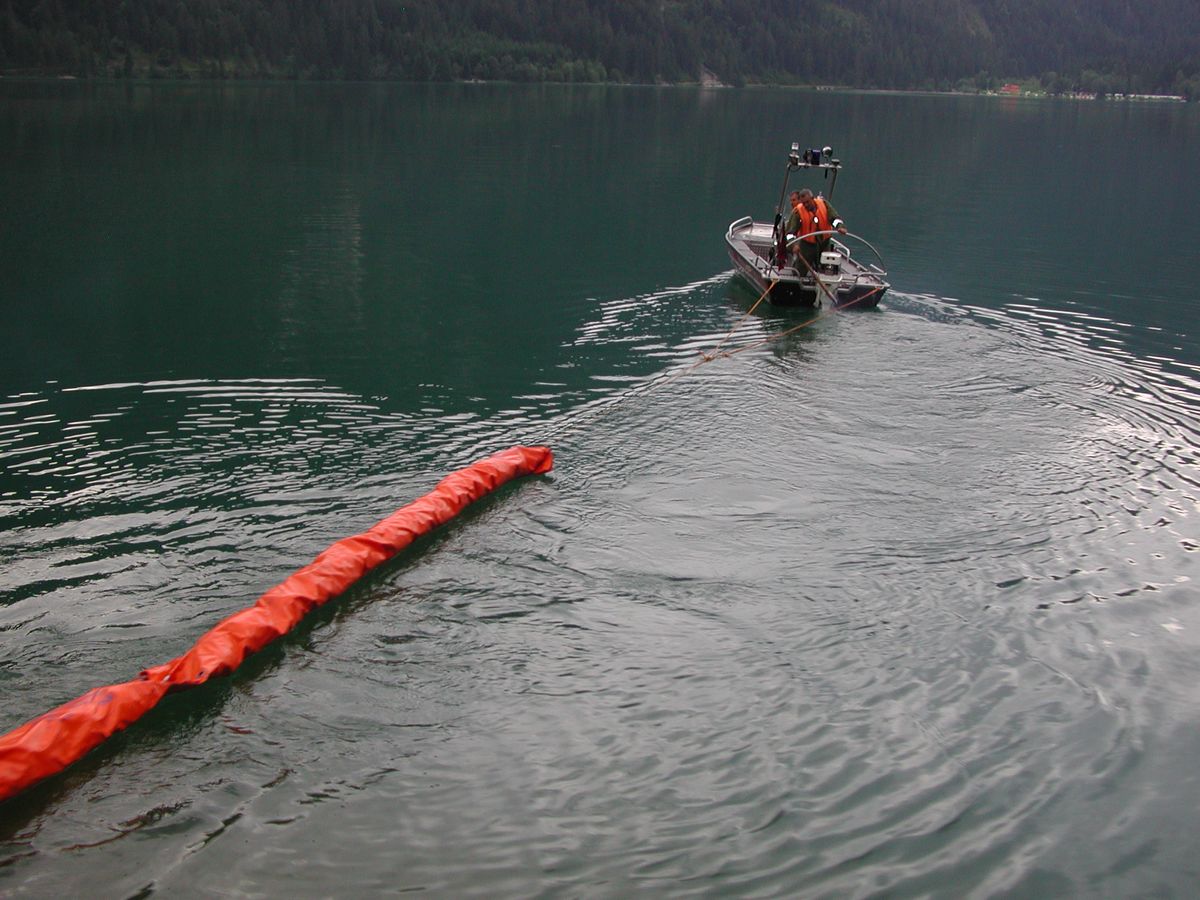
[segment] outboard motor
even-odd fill
[[[835,251],[826,251],[821,253],[817,268],[818,275],[824,283],[838,283],[841,279],[841,264],[842,258],[841,254]]]

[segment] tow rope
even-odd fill
[[[236,669],[246,657],[293,629],[305,615],[340,594],[369,571],[386,562],[417,539],[449,521],[469,505],[517,477],[549,472],[554,464],[550,448],[515,446],[449,474],[429,493],[392,513],[367,531],[335,542],[307,565],[258,598],[254,604],[224,619],[204,635],[183,655],[167,663],[146,669],[133,681],[96,688],[0,736],[0,802],[73,764],[110,736],[138,720],[169,692],[195,687]]]
[[[395,512],[365,532],[334,543],[309,564],[258,598],[251,606],[224,619],[204,635],[186,653],[172,661],[143,670],[135,680],[94,689],[0,736],[0,802],[67,768],[112,735],[131,725],[156,705],[167,693],[194,687],[235,670],[245,658],[294,628],[308,613],[339,594],[372,569],[385,562],[419,538],[454,518],[461,510],[514,478],[551,471],[554,456],[548,446],[515,446],[448,475],[431,492]],[[874,295],[879,288],[838,308],[825,285],[820,285],[831,301],[829,308],[775,335],[729,350],[722,349],[777,285],[774,280],[710,351],[701,351],[696,361],[577,417],[566,420],[553,432],[573,428],[641,394],[658,389],[718,358],[727,358],[778,340]]]
[[[729,350],[722,350],[780,282],[774,279],[748,309],[710,350],[699,350],[696,359],[673,370],[659,374],[651,380],[627,390],[612,399],[597,403],[581,412],[565,417],[558,425],[541,432],[541,438],[557,438],[587,422],[592,422],[631,400],[662,388],[671,383],[718,359],[728,359],[744,352],[756,349],[782,339],[823,319],[837,314],[869,299],[882,290],[878,286],[860,297],[842,304],[831,303],[816,314],[780,332]]]

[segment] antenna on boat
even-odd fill
[[[825,177],[829,178],[829,173],[832,169],[833,174],[833,178],[830,186],[829,197],[831,201],[836,185],[837,177],[841,165],[841,161],[832,157],[832,147],[826,146],[821,151],[823,157],[828,161],[825,165]]]

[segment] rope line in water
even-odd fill
[[[809,265],[810,272],[830,300],[830,305],[814,316],[777,334],[771,335],[753,343],[730,350],[720,350],[767,297],[779,282],[774,280],[710,351],[699,351],[699,359],[684,367],[673,372],[661,375],[641,386],[630,389],[601,405],[570,418],[555,428],[550,429],[542,435],[547,444],[551,436],[557,437],[587,421],[596,419],[628,401],[662,387],[694,371],[701,366],[720,358],[731,358],[740,353],[761,347],[786,337],[821,320],[869,299],[879,293],[882,288],[876,287],[860,297],[839,306]]]
[[[774,279],[763,293],[758,298],[745,314],[733,325],[727,333],[708,354],[701,354],[709,360],[715,357],[717,353],[724,344],[741,326],[754,312],[757,308],[767,297],[779,282]]]
[[[843,310],[865,301],[879,292],[882,288],[876,287],[861,297],[838,306],[834,306],[810,319],[803,322],[778,334],[769,336],[757,342],[723,353],[726,358],[742,352],[760,347],[787,336],[822,319],[834,314],[838,311]]]
[[[309,612],[345,591],[350,585],[425,534],[447,522],[468,505],[515,478],[550,471],[554,458],[548,446],[513,447],[445,476],[433,491],[393,513],[366,532],[334,543],[309,564],[257,599],[255,604],[223,620],[203,635],[183,657],[143,670],[135,680],[94,689],[0,736],[0,803],[72,765],[113,734],[136,722],[168,693],[196,686],[233,671],[250,655],[294,628]],[[880,287],[839,308],[830,292],[803,259],[831,304],[826,310],[782,332],[730,351],[722,349],[779,283],[774,280],[710,351],[702,351],[693,363],[621,394],[603,405],[563,423],[558,432],[604,414],[638,396],[663,387],[710,362],[756,348],[782,338],[876,294]]]

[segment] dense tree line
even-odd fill
[[[440,81],[459,79],[648,82],[687,82],[708,74],[726,83],[822,83],[881,88],[992,88],[1001,79],[1033,79],[1050,91],[1169,92],[1200,96],[1200,4],[1193,0],[849,0],[361,0],[0,0],[0,72],[98,77],[263,77]]]

